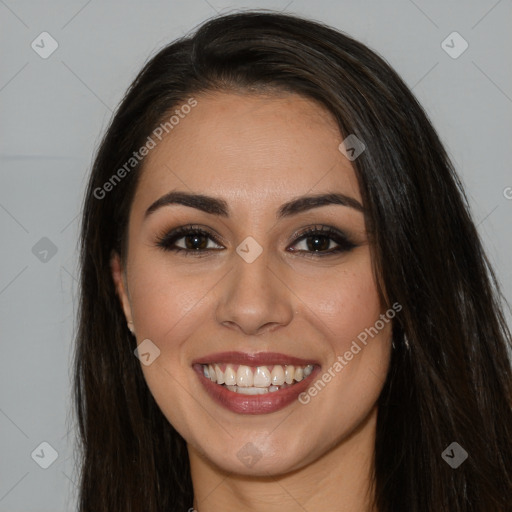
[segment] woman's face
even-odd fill
[[[266,96],[244,94],[214,93],[196,96],[197,104],[148,155],[130,212],[127,260],[121,265],[118,258],[113,258],[113,273],[127,319],[132,321],[140,349],[144,377],[162,412],[188,443],[189,448],[218,469],[243,474],[282,474],[318,460],[375,418],[376,402],[388,370],[391,324],[378,297],[356,177],[350,162],[338,148],[342,140],[333,117],[315,102],[293,94]],[[192,233],[174,233],[175,229],[193,225]]]

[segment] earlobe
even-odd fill
[[[123,269],[120,257],[116,252],[113,252],[111,256],[110,263],[111,272],[117,294],[120,300],[122,308],[124,312],[129,329],[133,334],[133,322],[131,308],[128,296],[125,277],[124,269]]]

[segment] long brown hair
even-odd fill
[[[263,90],[291,91],[319,101],[336,117],[342,137],[353,134],[366,144],[366,151],[353,162],[367,214],[366,225],[371,240],[372,258],[382,297],[404,306],[393,327],[394,341],[390,369],[379,400],[375,457],[375,499],[379,512],[505,512],[512,496],[512,409],[511,337],[502,312],[503,298],[472,221],[464,192],[442,145],[420,105],[397,74],[376,53],[341,32],[316,22],[282,14],[256,11],[217,17],[204,24],[191,36],[176,41],[159,51],[140,71],[117,110],[97,152],[84,201],[81,237],[81,280],[79,322],[76,344],[74,394],[80,439],[80,485],[79,508],[81,512],[186,510],[192,505],[193,493],[185,441],[166,420],[148,389],[134,351],[137,342],[129,333],[113,284],[109,263],[112,251],[126,257],[126,232],[130,207],[144,159],[111,185],[105,195],[98,192],[146,141],[150,134],[172,110],[200,91]],[[454,441],[467,451],[468,458],[455,470],[440,455]]]

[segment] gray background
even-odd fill
[[[361,40],[383,55],[413,89],[444,141],[466,187],[478,228],[509,302],[512,298],[510,223],[512,200],[506,198],[507,187],[511,187],[512,61],[510,57],[512,1],[508,0],[456,1],[308,1],[226,2],[221,0],[161,1],[32,1],[0,0],[0,119],[0,231],[2,238],[0,249],[0,512],[62,511],[74,509],[76,493],[73,459],[73,422],[70,413],[70,367],[77,300],[77,252],[78,216],[91,159],[116,105],[145,60],[164,45],[217,13],[256,7],[283,10],[324,21]],[[43,30],[50,33],[60,46],[48,59],[42,59],[30,46]],[[455,60],[444,51],[440,43],[455,30],[470,44],[467,50]],[[45,471],[30,456],[43,440],[58,452],[58,459]],[[49,461],[50,451],[39,448],[33,458],[40,462]],[[38,242],[44,237],[50,239],[58,252],[43,252],[49,241]],[[447,41],[456,50],[461,48],[459,42]]]

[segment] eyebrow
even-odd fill
[[[181,205],[191,207],[202,211],[209,214],[225,217],[229,217],[229,208],[225,200],[201,194],[197,194],[180,191],[171,191],[158,199],[146,210],[144,218],[148,217],[157,210],[165,206],[174,205]],[[329,205],[339,205],[352,208],[360,212],[364,213],[364,209],[361,203],[352,197],[339,193],[327,193],[315,195],[298,197],[282,205],[277,212],[277,219],[291,216],[311,209]]]

